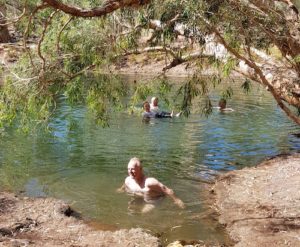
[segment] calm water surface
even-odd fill
[[[238,91],[229,102],[228,106],[234,108],[234,112],[223,114],[216,111],[208,118],[196,113],[187,118],[163,119],[155,119],[147,124],[142,122],[140,116],[130,116],[124,113],[113,114],[110,128],[103,129],[95,124],[84,107],[69,107],[63,100],[56,115],[51,123],[53,133],[35,133],[27,137],[13,129],[6,132],[1,136],[0,153],[0,185],[3,189],[20,190],[31,196],[51,196],[62,199],[70,203],[86,217],[106,225],[119,228],[142,227],[159,234],[165,242],[181,239],[224,240],[224,232],[210,217],[209,198],[206,193],[208,184],[219,174],[227,171],[255,165],[267,157],[286,152],[298,151],[300,147],[300,140],[292,134],[300,132],[299,128],[289,121],[277,106],[269,94],[262,89],[254,89],[248,96]],[[186,203],[186,209],[182,210],[177,208],[170,199],[164,199],[156,209],[149,213],[142,215],[140,211],[144,203],[125,194],[119,194],[114,191],[122,184],[127,172],[127,164],[130,158],[135,156],[142,158],[146,175],[155,177],[174,190],[179,197]],[[217,94],[212,96],[216,105],[218,98]]]

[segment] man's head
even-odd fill
[[[140,179],[143,175],[143,173],[141,163],[139,159],[135,157],[131,159],[130,160],[128,164],[128,175],[133,178],[136,179]]]
[[[220,99],[219,104],[218,104],[220,108],[220,110],[222,110],[226,108],[226,103],[227,103],[225,99]]]
[[[156,97],[152,97],[151,100],[151,104],[154,106],[158,106],[158,98]]]
[[[150,112],[150,105],[148,101],[146,101],[143,103],[143,107],[144,111],[149,112]]]

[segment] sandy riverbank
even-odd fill
[[[255,167],[230,172],[220,178],[216,183],[212,191],[216,197],[216,207],[220,214],[219,220],[221,224],[225,224],[230,236],[235,242],[235,247],[259,247],[267,247],[271,246],[275,247],[284,246],[300,246],[300,154],[284,155],[266,161]]]

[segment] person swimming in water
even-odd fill
[[[158,102],[158,98],[156,97],[152,97],[151,100],[150,106],[150,110],[154,112],[159,112]]]
[[[172,118],[173,116],[173,110],[171,113],[163,112],[159,112],[151,111],[151,109],[150,105],[148,101],[146,101],[143,103],[143,107],[144,111],[142,115],[144,119],[145,118]]]
[[[178,207],[183,208],[185,207],[184,203],[180,199],[176,197],[172,189],[169,188],[160,182],[156,178],[150,177],[146,177],[143,172],[142,166],[140,160],[135,157],[129,160],[128,167],[128,177],[126,177],[124,184],[116,191],[121,192],[125,191],[139,197],[143,197],[145,202],[147,203],[142,210],[143,214],[151,210],[155,207],[154,205],[156,201],[157,201],[164,196],[169,196]]]
[[[231,108],[227,108],[226,105],[227,107],[227,103],[226,99],[223,99],[223,98],[219,100],[218,107],[215,108],[219,109],[220,112],[228,112],[235,111]]]
[[[173,114],[174,116],[173,111],[171,113],[162,111],[160,111],[158,104],[158,97],[152,97],[151,100],[150,107],[150,111],[153,112],[159,113],[162,114],[169,115]],[[175,115],[177,117],[179,117],[181,114],[181,112],[180,112]]]

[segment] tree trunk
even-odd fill
[[[0,4],[0,43],[7,43],[11,41],[11,38],[8,30],[8,26],[7,25],[3,26],[2,25],[6,23],[6,8],[5,4]]]

